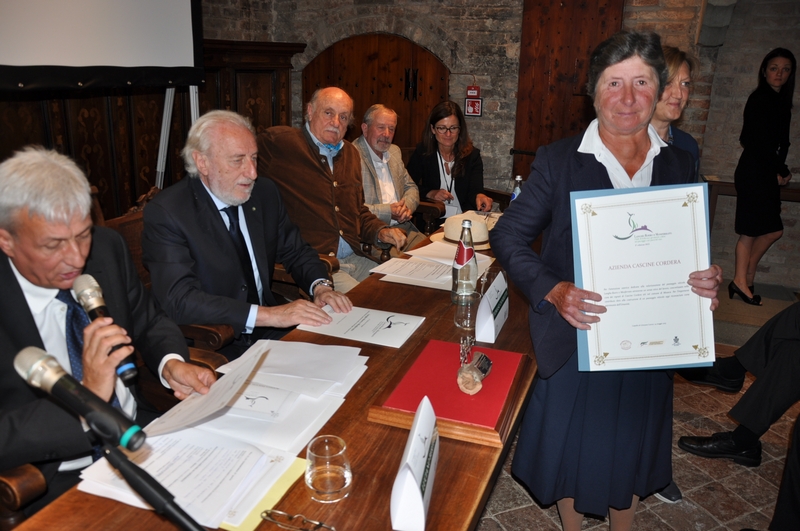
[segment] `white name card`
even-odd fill
[[[429,399],[426,395],[418,406],[401,462],[392,490],[390,511],[393,531],[424,531],[427,513],[430,503],[438,461],[439,447],[438,443],[439,439],[435,414]]]
[[[476,319],[476,340],[480,342],[494,343],[508,317],[509,311],[508,285],[503,271],[499,271],[491,285],[485,291],[481,299]]]

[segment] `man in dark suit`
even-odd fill
[[[733,431],[719,432],[709,436],[682,436],[677,444],[683,450],[702,457],[731,459],[738,464],[746,466],[760,466],[762,458],[762,449],[760,439],[769,429],[771,425],[780,419],[800,398],[800,303],[795,303],[777,314],[766,323],[731,357],[719,358],[712,368],[683,370],[678,372],[692,383],[711,386],[726,392],[737,392],[742,388],[746,371],[757,377],[728,414],[739,424]]]
[[[69,158],[52,151],[30,148],[14,155],[0,166],[0,279],[4,295],[0,299],[0,471],[31,462],[40,468],[48,481],[48,493],[29,510],[36,510],[78,481],[78,470],[91,463],[92,439],[77,418],[45,393],[29,386],[12,368],[16,353],[27,346],[40,347],[56,358],[62,367],[105,401],[114,398],[122,410],[143,426],[148,423],[137,406],[136,388],[126,388],[117,377],[114,368],[137,348],[150,368],[182,399],[195,391],[205,394],[215,378],[211,371],[186,363],[188,351],[179,328],[158,310],[142,286],[122,237],[109,229],[91,227],[89,184],[80,169]],[[82,339],[69,345],[71,309],[78,305],[70,288],[81,273],[92,274],[100,285],[112,318],[99,318],[84,328]]]
[[[151,274],[153,293],[161,307],[179,324],[230,324],[238,338],[221,352],[232,359],[239,356],[255,340],[263,338],[279,339],[297,324],[318,325],[329,323],[332,319],[321,308],[328,303],[336,312],[348,312],[352,307],[348,298],[335,290],[316,251],[303,240],[297,227],[289,220],[275,184],[270,179],[258,177],[256,171],[257,148],[253,130],[248,119],[230,111],[211,111],[197,120],[190,130],[182,155],[189,176],[155,197],[144,210],[143,259]],[[314,302],[298,300],[280,306],[270,290],[275,263],[281,263],[301,288],[314,298]]]

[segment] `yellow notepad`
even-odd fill
[[[263,511],[273,508],[295,482],[299,478],[304,474],[306,467],[306,459],[299,458],[295,458],[295,460],[245,519],[240,526],[235,527],[223,521],[219,528],[229,531],[253,531],[263,521],[260,516]]]

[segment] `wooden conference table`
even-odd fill
[[[399,350],[344,340],[296,330],[286,336],[284,340],[326,344],[342,344],[360,347],[362,355],[368,356],[368,369],[348,395],[343,405],[319,432],[338,435],[346,441],[353,472],[353,486],[349,497],[335,504],[321,504],[311,500],[301,477],[275,508],[291,514],[302,514],[309,518],[334,526],[337,531],[391,530],[390,507],[391,490],[409,431],[367,421],[367,414],[376,397],[393,378],[409,356],[416,356],[430,339],[459,342],[459,334],[453,323],[454,311],[449,292],[379,281],[380,275],[373,275],[348,294],[356,306],[425,316],[425,321]],[[451,531],[474,529],[498,475],[513,438],[509,436],[502,449],[442,438],[438,465],[426,529]],[[171,523],[157,514],[80,492],[73,488],[23,524],[19,530],[147,530],[176,529]],[[510,315],[496,342],[488,347],[527,354],[524,358],[522,385],[510,413],[513,418],[512,436],[519,422],[536,367],[533,357],[527,319],[527,304],[518,290],[512,286],[510,292]],[[264,531],[279,529],[274,523],[262,522],[257,529]],[[457,378],[453,375],[431,375],[432,378]]]

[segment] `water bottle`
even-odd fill
[[[516,175],[515,180],[514,187],[511,196],[511,201],[515,200],[520,194],[521,193],[522,179],[521,175]]]
[[[471,232],[471,221],[466,219],[462,221],[462,230],[460,239],[454,261],[452,270],[453,280],[451,296],[452,302],[456,304],[463,304],[463,300],[472,294],[477,292],[478,269]]]

